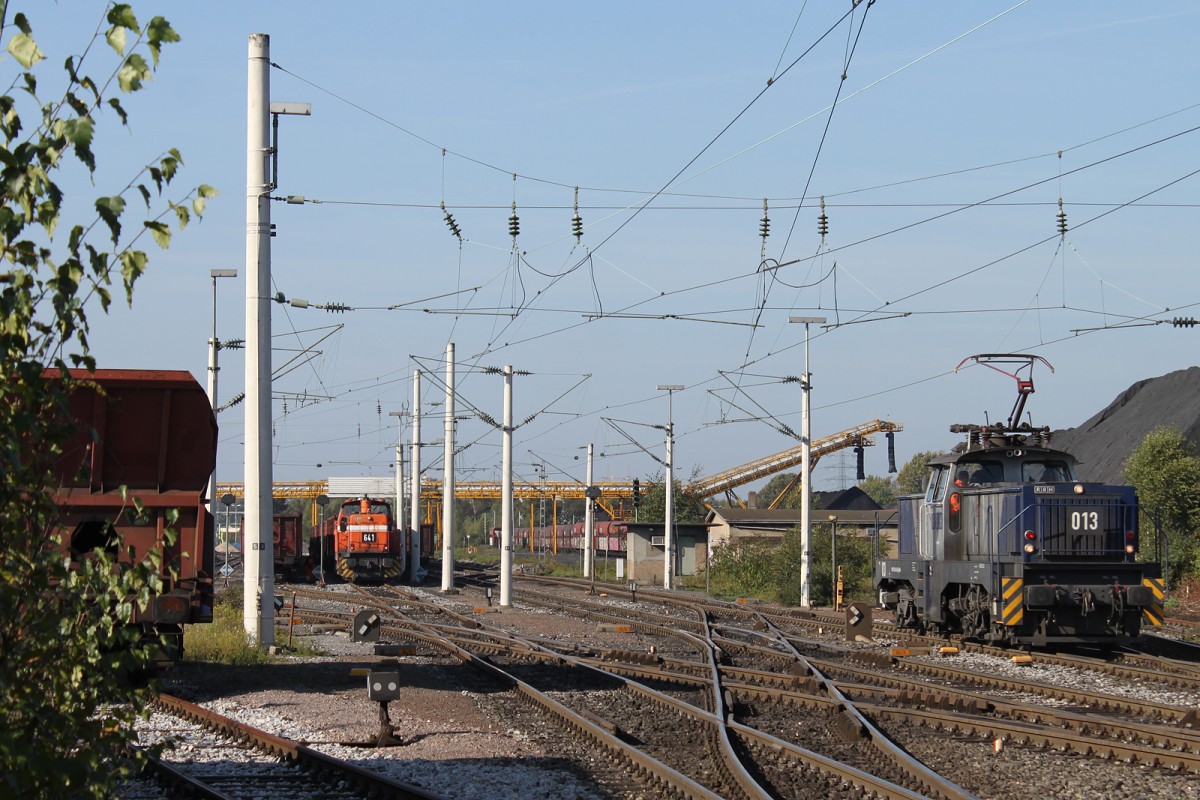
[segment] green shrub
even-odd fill
[[[214,620],[211,624],[191,625],[185,627],[184,648],[185,660],[219,663],[234,665],[249,665],[267,663],[272,659],[266,651],[251,644],[243,625],[241,604],[235,606],[227,601],[214,606]]]

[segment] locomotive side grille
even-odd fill
[[[1039,503],[1038,519],[1042,555],[1048,558],[1090,558],[1098,560],[1116,560],[1124,558],[1125,532],[1135,530],[1135,509],[1120,498],[1082,495],[1078,496],[1045,498]]]

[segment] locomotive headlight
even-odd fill
[[[1025,542],[1023,549],[1026,554],[1032,554],[1036,552],[1036,545],[1034,540],[1036,539],[1036,533],[1031,530],[1025,530],[1024,535]]]
[[[1082,484],[1074,484],[1073,490],[1075,494],[1082,494],[1086,491]]]
[[[1024,546],[1024,552],[1027,554],[1033,554],[1036,549],[1035,545],[1031,543],[1026,543]]]
[[[1129,555],[1133,555],[1136,549],[1134,542],[1134,533],[1130,531],[1125,533],[1125,552]]]

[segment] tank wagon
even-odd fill
[[[319,536],[310,538],[310,555],[315,562],[322,559],[326,565],[332,565],[337,575],[348,582],[378,582],[398,578],[405,569],[406,552],[403,533],[396,528],[391,506],[387,501],[365,497],[343,501],[335,518],[327,520]]]
[[[958,633],[968,638],[997,643],[1040,646],[1053,643],[1115,644],[1139,635],[1144,624],[1162,624],[1164,590],[1155,539],[1151,541],[1152,561],[1142,562],[1138,501],[1133,487],[1079,481],[1073,455],[1050,447],[1050,429],[1017,422],[1034,384],[1019,373],[1043,358],[1019,354],[973,355],[974,360],[1018,379],[1018,401],[1007,424],[955,424],[949,429],[967,438],[954,452],[931,459],[925,493],[900,498],[898,556],[876,560],[874,578],[882,608],[892,611],[900,628]],[[1020,365],[1013,374],[994,365]]]
[[[78,429],[55,465],[59,483],[54,499],[61,512],[56,531],[76,562],[99,548],[118,552],[121,559],[140,558],[151,548],[162,548],[161,591],[151,596],[144,611],[135,607],[135,624],[141,627],[143,640],[162,642],[162,659],[177,660],[183,656],[183,625],[212,622],[213,604],[214,527],[204,497],[215,464],[217,427],[208,397],[194,377],[186,371],[98,370],[92,372],[72,371],[72,377],[83,382],[71,393],[71,412]],[[178,532],[174,545],[168,545],[163,532],[169,527]],[[173,509],[179,512],[175,523],[168,521]],[[133,514],[135,500],[145,513]]]

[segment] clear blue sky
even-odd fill
[[[140,161],[174,145],[187,162],[180,186],[206,182],[221,189],[202,224],[190,226],[152,264],[129,308],[96,320],[93,343],[101,367],[185,368],[204,379],[211,310],[210,268],[236,268],[241,277],[219,285],[219,338],[244,337],[247,37],[271,34],[271,98],[312,103],[313,116],[281,120],[279,196],[302,195],[320,204],[273,204],[273,277],[283,295],[356,308],[342,315],[274,306],[278,365],[332,324],[345,326],[317,346],[322,355],[277,380],[275,409],[276,479],[389,473],[399,410],[410,410],[414,367],[440,370],[447,341],[458,347],[460,412],[501,415],[501,379],[478,370],[508,364],[531,373],[515,381],[516,431],[516,472],[529,479],[535,460],[582,479],[581,445],[596,443],[598,477],[646,476],[659,468],[604,421],[610,419],[659,454],[668,401],[656,384],[687,385],[674,399],[678,469],[710,473],[793,446],[777,427],[800,428],[799,388],[781,379],[803,372],[802,327],[786,320],[803,314],[851,324],[812,331],[814,438],[877,418],[899,422],[898,458],[955,444],[947,424],[1007,417],[1016,384],[986,369],[951,370],[974,353],[1031,352],[1050,360],[1057,372],[1039,369],[1029,408],[1037,425],[1076,426],[1133,382],[1196,364],[1200,329],[1126,325],[1200,314],[1200,191],[1199,5],[1188,0],[1143,4],[1086,0],[877,1],[846,16],[850,3],[333,3],[216,1],[201,3],[136,2],[138,16],[166,15],[184,39],[168,47],[151,90],[129,100],[130,131],[103,120],[95,189],[81,176],[65,181],[74,201],[120,189]],[[48,58],[39,70],[47,86],[67,55],[81,51],[102,14],[100,2],[10,3],[9,18],[24,9]],[[459,423],[461,480],[499,479],[499,435],[473,417]],[[221,414],[220,480],[242,478],[243,405]],[[227,400],[244,386],[242,354],[225,352],[219,393]],[[836,488],[841,476],[831,457],[816,472],[815,489]],[[764,254],[781,268],[761,271],[763,198],[771,221]],[[579,244],[570,233],[576,186],[584,231]],[[520,218],[519,259],[507,228],[514,201]],[[868,450],[867,472],[885,472],[884,447]],[[441,440],[441,418],[428,416],[424,440]],[[822,195],[830,229],[823,244],[816,228]],[[1060,197],[1070,226],[1064,239],[1055,232]],[[452,237],[439,206],[444,202],[465,238]],[[424,462],[439,474],[441,445],[425,450]],[[441,383],[425,383],[425,402],[442,401]]]

